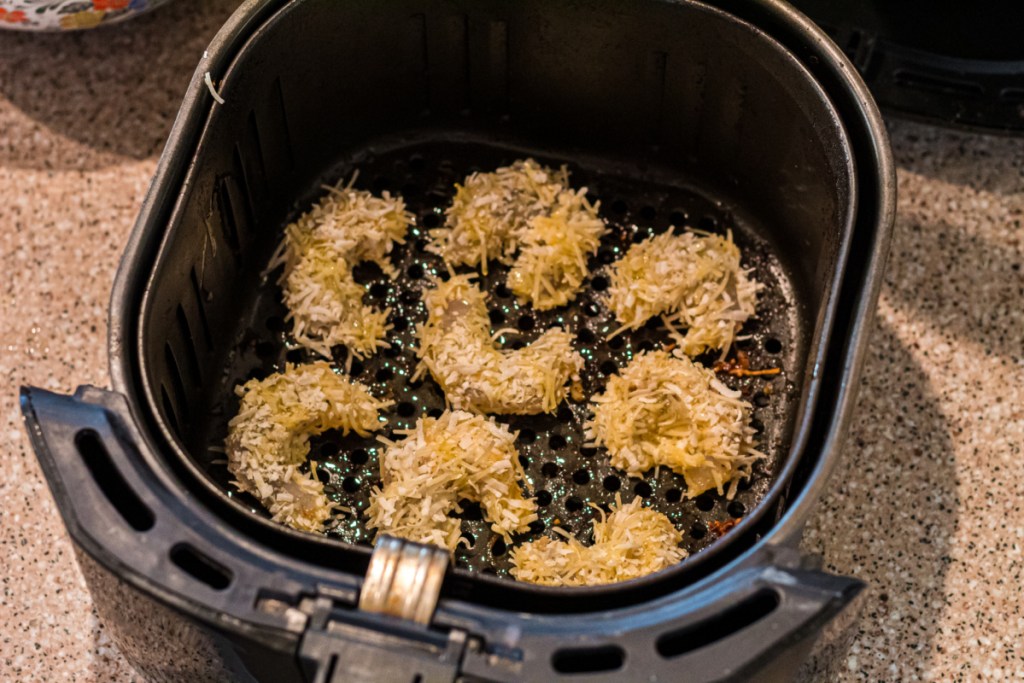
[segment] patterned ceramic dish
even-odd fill
[[[130,18],[167,2],[167,0],[0,0],[0,29],[10,29],[34,31],[54,31],[86,29],[117,22]]]

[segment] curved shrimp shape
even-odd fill
[[[511,573],[518,580],[551,586],[579,586],[605,584],[638,578],[672,566],[688,554],[681,548],[682,534],[664,514],[642,506],[640,496],[624,506],[619,496],[609,515],[593,521],[593,545],[585,546],[573,536],[562,542],[546,537],[513,549],[510,556],[513,566]]]
[[[514,443],[517,434],[490,419],[461,411],[446,411],[438,418],[422,417],[400,442],[388,443],[380,459],[381,486],[371,494],[371,503],[367,510],[368,526],[385,533],[454,550],[460,538],[460,520],[448,515],[459,510],[458,501],[464,499],[479,502],[492,530],[509,540],[512,533],[527,531],[529,523],[537,519],[537,506],[534,500],[525,498],[519,483],[525,477]]]
[[[596,252],[608,226],[597,216],[598,206],[590,204],[586,198],[586,187],[576,191],[569,187],[567,171],[564,167],[557,171],[540,165],[532,159],[524,159],[490,173],[473,173],[457,186],[456,196],[446,212],[446,226],[431,231],[432,242],[430,250],[441,255],[449,265],[466,265],[479,268],[487,275],[490,260],[513,265],[506,282],[521,302],[529,302],[536,310],[546,310],[564,305],[575,298],[588,273],[587,259]]]
[[[321,361],[303,365],[288,365],[284,371],[260,380],[253,379],[235,389],[241,399],[238,413],[229,423],[225,447],[230,471],[238,488],[255,496],[271,513],[273,520],[299,530],[319,532],[330,515],[332,506],[323,491],[323,485],[309,474],[300,473],[299,467],[308,457],[310,437],[330,429],[338,429],[345,433],[353,432],[365,436],[381,427],[377,413],[393,403],[374,398],[363,385],[335,373],[328,363]]]
[[[454,275],[424,296],[429,320],[420,330],[418,354],[421,360],[417,374],[427,369],[445,392],[446,399],[453,408],[476,413],[528,415],[554,411],[567,394],[566,383],[572,378],[577,379],[584,360],[572,347],[572,335],[559,328],[549,329],[530,345],[518,350],[500,350],[492,339],[485,296],[468,275]]]
[[[750,477],[752,463],[765,456],[754,448],[755,431],[750,425],[753,406],[719,381],[713,372],[685,357],[673,357],[662,350],[637,356],[617,374],[610,377],[603,393],[594,397],[593,416],[585,426],[587,439],[608,449],[612,466],[637,476],[656,466],[665,466],[684,477],[690,499],[711,488],[732,497],[739,479]]]
[[[696,356],[708,350],[721,350],[723,358],[731,346],[741,325],[755,313],[757,294],[761,287],[741,266],[741,254],[730,233],[726,237],[710,234],[701,236],[691,232],[677,234],[666,232],[632,246],[626,254],[613,265],[607,299],[609,307],[622,325],[617,332],[641,328],[652,316],[661,315],[680,349],[689,356]],[[677,328],[685,328],[685,334]]]
[[[385,273],[394,276],[396,271],[386,258],[395,243],[404,243],[406,232],[413,219],[402,199],[385,192],[380,197],[352,188],[351,183],[344,187],[326,187],[328,193],[307,212],[286,227],[284,239],[269,266],[270,271],[283,263],[284,269],[279,280],[290,318],[294,320],[293,335],[296,343],[330,359],[332,346],[345,345],[354,357],[367,357],[386,344],[388,310],[378,310],[363,304],[364,287],[355,281],[351,270],[362,261],[377,263]]]

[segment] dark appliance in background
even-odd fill
[[[975,3],[952,0],[929,2],[888,2],[884,0],[793,0],[793,4],[817,22],[842,48],[868,84],[877,102],[886,111],[938,125],[949,125],[997,133],[1024,134],[1024,3],[1008,0]]]

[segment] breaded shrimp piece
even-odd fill
[[[253,379],[235,389],[241,398],[239,411],[229,424],[225,447],[229,469],[239,490],[251,493],[268,509],[274,521],[305,531],[319,532],[331,514],[331,505],[323,491],[323,485],[309,474],[300,473],[299,467],[308,457],[310,437],[330,429],[339,429],[345,434],[352,432],[365,436],[381,427],[377,412],[392,404],[373,397],[363,385],[335,373],[325,361],[302,365],[288,365],[284,371],[260,380]]]
[[[540,165],[532,159],[524,159],[490,173],[474,173],[466,177],[462,184],[456,186],[456,194],[452,204],[446,211],[446,226],[431,231],[431,250],[440,255],[451,265],[465,265],[480,269],[487,275],[489,262],[495,260],[507,264],[511,263],[522,234],[531,219],[547,213],[568,181],[568,175],[564,168],[557,171]]]
[[[421,360],[417,373],[428,370],[444,391],[447,400],[453,408],[478,413],[505,414],[533,414],[553,412],[565,397],[569,378],[577,378],[584,360],[572,347],[572,336],[560,328],[549,329],[530,345],[518,350],[500,350],[489,334],[490,324],[484,293],[465,275],[456,275],[426,293],[424,298],[428,313],[428,321],[419,331],[418,354]]]
[[[585,425],[585,438],[608,449],[611,465],[636,477],[656,466],[666,466],[684,477],[690,499],[711,488],[732,497],[739,479],[749,477],[753,463],[764,456],[754,448],[754,429],[750,426],[752,406],[718,380],[713,372],[685,357],[673,357],[662,350],[638,355],[616,375],[610,377],[603,393],[594,397],[593,416]]]
[[[486,276],[490,260],[514,265],[506,282],[521,302],[529,302],[536,310],[546,310],[563,305],[574,299],[588,273],[587,259],[596,252],[607,227],[598,216],[598,207],[586,199],[586,187],[575,191],[568,184],[568,172],[564,167],[557,171],[540,165],[532,159],[524,159],[490,173],[473,173],[458,186],[453,203],[447,210],[445,227],[432,230],[430,250],[442,256],[450,266],[466,265],[479,268]]]
[[[545,537],[511,550],[512,574],[518,580],[550,586],[581,586],[605,584],[638,578],[672,566],[685,557],[687,552],[678,546],[682,541],[682,534],[664,514],[642,506],[642,500],[639,496],[624,506],[618,496],[609,516],[593,521],[594,544],[585,546],[573,536],[563,541]]]
[[[525,478],[514,443],[517,435],[491,419],[461,411],[446,411],[437,419],[428,417],[418,420],[414,428],[403,433],[405,438],[397,442],[388,442],[380,460],[381,487],[371,494],[371,503],[367,510],[368,525],[383,533],[454,550],[460,537],[460,520],[449,515],[459,511],[458,502],[463,499],[479,502],[492,530],[510,541],[511,534],[525,531],[537,517],[535,500],[525,498],[519,482]]]
[[[364,287],[356,283],[351,270],[362,261],[377,263],[385,273],[395,275],[387,256],[395,243],[403,244],[406,232],[413,219],[402,199],[385,192],[380,197],[349,187],[327,187],[328,193],[307,212],[285,228],[285,236],[270,264],[269,269],[285,265],[279,283],[283,289],[285,303],[294,322],[293,336],[297,343],[325,357],[331,357],[331,346],[345,345],[354,357],[367,357],[386,344],[388,310],[379,310],[363,304]]]
[[[622,258],[613,265],[607,297],[608,306],[622,325],[617,332],[639,329],[652,317],[660,315],[672,333],[680,349],[690,357],[708,350],[721,350],[723,358],[731,346],[741,325],[755,313],[757,294],[761,287],[741,265],[741,254],[730,234],[725,237],[711,234],[701,236],[691,232],[677,234],[666,232],[634,245]]]
[[[557,201],[548,213],[531,218],[520,240],[521,250],[507,278],[507,285],[521,302],[529,302],[536,310],[547,310],[567,304],[575,298],[589,272],[587,259],[598,251],[601,239],[608,231],[607,226],[597,216],[597,207],[590,204],[585,196],[586,189],[576,191],[566,190],[559,193]]]

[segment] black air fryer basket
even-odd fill
[[[567,677],[590,680],[784,680],[825,676],[859,609],[860,582],[822,573],[796,551],[803,525],[834,464],[852,403],[893,219],[894,183],[885,134],[874,105],[843,55],[805,17],[774,1],[590,0],[571,2],[249,0],[217,35],[193,80],[121,266],[112,299],[110,349],[113,390],[84,387],[72,397],[26,388],[22,403],[31,436],[100,613],[126,656],[145,676],[157,681],[532,681]],[[273,524],[254,501],[232,490],[219,448],[235,408],[234,385],[312,357],[291,345],[274,273],[264,272],[284,226],[321,193],[320,185],[357,175],[356,187],[401,193],[417,221],[393,260],[401,274],[392,281],[371,267],[356,270],[368,301],[392,308],[391,349],[355,363],[339,348],[333,362],[397,403],[385,415],[387,436],[444,407],[432,380],[412,381],[414,331],[424,318],[420,294],[444,267],[425,250],[425,230],[440,224],[454,181],[526,156],[570,168],[574,186],[587,186],[612,229],[592,263],[592,277],[576,303],[542,315],[519,306],[503,289],[501,269],[484,279],[496,327],[516,327],[504,343],[525,344],[554,323],[573,331],[587,360],[582,383],[590,396],[634,354],[666,341],[656,324],[608,343],[604,335],[616,325],[601,302],[608,266],[631,244],[675,225],[732,232],[765,290],[743,346],[756,366],[780,366],[781,378],[723,378],[753,401],[765,460],[732,500],[711,493],[688,501],[672,472],[632,479],[608,467],[606,454],[581,443],[586,402],[565,402],[555,415],[512,419],[529,486],[542,505],[540,519],[518,542],[566,530],[585,540],[598,506],[639,495],[682,529],[690,556],[673,569],[622,584],[569,589],[533,586],[509,579],[507,548],[466,505],[463,547],[455,553],[436,593],[396,572],[389,593],[425,607],[430,619],[406,620],[374,608],[379,570],[393,560],[427,575],[445,565],[445,554],[410,544],[378,543],[359,517],[377,475],[378,445],[372,440],[326,434],[314,439],[311,457],[332,498],[358,511],[318,537]],[[206,74],[225,101],[215,103]]]

